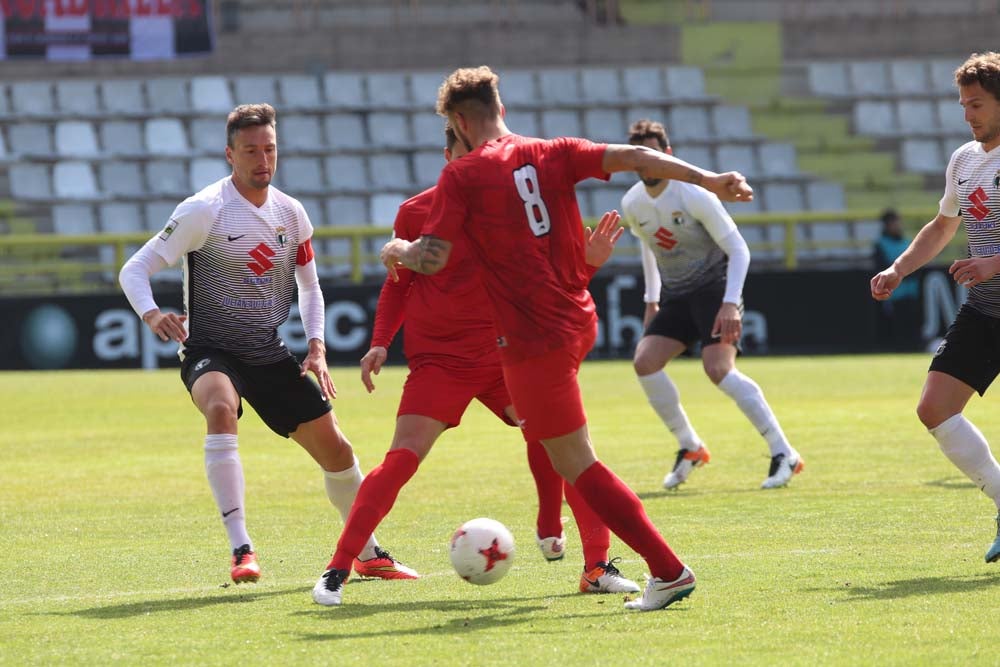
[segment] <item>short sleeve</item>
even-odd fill
[[[200,249],[204,244],[214,221],[210,206],[202,201],[188,199],[177,206],[162,231],[152,239],[152,249],[170,265],[175,264],[188,253]]]
[[[460,233],[468,214],[468,209],[460,188],[457,169],[451,167],[458,162],[453,162],[446,166],[442,172],[435,190],[428,217],[421,231],[421,235],[432,235],[447,240],[454,240]]]
[[[553,140],[558,144],[562,144],[568,152],[568,161],[572,182],[577,183],[588,178],[595,178],[607,181],[611,176],[603,168],[603,158],[608,144],[597,143],[581,138],[564,138]]]
[[[961,148],[953,153],[946,168],[945,179],[945,191],[943,196],[939,203],[939,212],[942,216],[949,217],[958,217],[961,212],[960,204],[955,183],[954,172],[956,157]]]

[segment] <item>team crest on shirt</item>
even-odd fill
[[[681,225],[685,224],[684,216],[682,211],[674,211],[670,214],[673,224],[677,225]]]
[[[1000,188],[1000,170],[997,170],[993,179],[993,185],[995,189]]]
[[[279,226],[276,230],[276,241],[280,247],[284,248],[287,242],[286,230],[284,226]]]
[[[178,221],[174,219],[170,219],[164,228],[159,235],[159,240],[166,241],[175,230],[178,225]]]

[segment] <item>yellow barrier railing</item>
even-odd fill
[[[0,236],[0,293],[28,293],[62,291],[86,292],[112,288],[118,271],[131,250],[145,243],[150,237],[148,232],[138,233],[69,236],[50,234],[24,234]],[[737,215],[735,219],[739,226],[784,226],[784,238],[780,243],[770,242],[751,244],[751,250],[781,250],[786,269],[798,268],[796,227],[821,222],[856,222],[877,220],[881,212],[874,210],[861,211],[781,213]],[[319,227],[315,229],[315,240],[346,239],[350,241],[349,256],[330,258],[318,248],[317,258],[321,266],[328,266],[331,261],[348,260],[350,267],[350,277],[353,282],[363,281],[365,265],[377,261],[375,254],[364,249],[364,242],[369,239],[388,239],[392,230],[384,227],[352,226],[348,227]],[[898,212],[911,235],[935,215],[934,211],[905,209]],[[810,242],[810,248],[843,248],[862,249],[871,241],[850,238],[842,240]],[[957,257],[964,251],[964,235],[959,235],[946,252]]]

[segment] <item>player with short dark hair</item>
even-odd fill
[[[575,194],[575,183],[590,177],[607,179],[612,172],[646,169],[653,175],[692,181],[733,200],[752,199],[752,191],[739,173],[709,173],[662,153],[638,146],[597,144],[578,138],[543,140],[515,135],[505,126],[496,75],[487,67],[456,69],[439,88],[437,111],[444,115],[471,153],[446,165],[439,180],[429,219],[416,243],[395,238],[382,249],[382,261],[393,275],[397,264],[430,275],[446,267],[454,240],[467,238],[478,261],[496,325],[505,381],[527,438],[541,440],[556,470],[570,483],[613,532],[646,560],[652,575],[640,600],[625,603],[629,609],[654,610],[689,596],[695,585],[694,574],[679,560],[649,520],[638,497],[596,457],[590,440],[577,377],[578,367],[595,342],[597,319],[593,300],[587,289],[589,275],[584,257],[585,237]]]
[[[749,249],[731,217],[714,194],[688,183],[649,175],[639,169],[640,180],[623,196],[622,218],[640,242],[645,286],[644,334],[636,348],[633,361],[635,372],[651,406],[680,444],[672,471],[664,478],[664,487],[671,490],[686,481],[694,468],[709,462],[710,453],[695,431],[681,405],[678,390],[663,368],[687,349],[700,343],[704,372],[719,389],[732,399],[766,440],[772,460],[762,488],[784,487],[805,466],[802,457],[792,448],[758,385],[734,367],[742,329],[742,291],[750,260]],[[667,132],[662,124],[642,118],[629,127],[629,143],[672,154]]]
[[[987,562],[1000,562],[1000,467],[981,431],[962,414],[973,393],[984,394],[1000,371],[1000,180],[1000,100],[1000,53],[972,54],[954,73],[963,109],[974,139],[958,148],[951,156],[945,172],[945,189],[937,216],[920,230],[907,249],[887,268],[871,279],[871,295],[880,302],[888,299],[906,277],[936,257],[964,224],[968,242],[968,257],[951,263],[949,271],[957,283],[969,289],[968,296],[934,355],[917,408],[918,418],[934,437],[945,456],[993,501],[998,509],[996,537],[984,556]]]
[[[243,471],[238,449],[237,428],[244,398],[273,431],[300,444],[323,469],[327,496],[345,519],[363,477],[349,441],[340,429],[328,399],[337,394],[326,364],[324,337],[324,302],[318,279],[311,240],[313,229],[303,205],[270,185],[277,163],[276,111],[268,104],[241,105],[228,114],[226,156],[233,173],[179,203],[163,230],[147,242],[122,268],[119,281],[133,309],[158,337],[180,343],[181,377],[206,422],[204,452],[206,473],[232,547],[231,576],[235,583],[256,582],[261,570],[246,527]],[[161,311],[153,299],[149,276],[179,261],[183,262],[185,315]],[[418,574],[393,560],[370,535],[354,568],[364,575],[385,578],[416,578]],[[308,353],[300,365],[277,334],[277,327],[287,320],[297,284],[299,308],[308,343]],[[306,375],[313,373],[319,386]]]

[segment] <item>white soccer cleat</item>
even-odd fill
[[[584,593],[636,593],[640,591],[640,587],[633,581],[623,577],[615,565],[617,558],[607,562],[598,563],[592,570],[582,573],[580,583],[580,591]]]
[[[768,476],[761,485],[761,488],[766,489],[777,488],[786,486],[794,475],[800,473],[804,467],[804,459],[793,449],[790,455],[780,454],[772,457],[769,469]]]
[[[349,575],[349,570],[343,570],[329,569],[322,575],[314,586],[312,593],[314,601],[318,604],[326,606],[336,606],[340,605],[342,600],[343,586]]]
[[[626,602],[624,606],[628,609],[643,611],[652,611],[662,609],[689,596],[695,588],[696,580],[692,571],[685,566],[678,578],[670,582],[654,577],[647,577],[647,584],[642,596],[636,600]]]
[[[545,559],[549,561],[554,561],[561,560],[565,554],[565,548],[566,542],[564,532],[557,537],[539,538],[536,534],[536,542]]]
[[[704,445],[700,445],[697,450],[690,450],[682,449],[678,450],[674,466],[672,470],[664,479],[663,486],[667,489],[674,489],[684,482],[695,468],[704,465],[710,461],[710,453]]]

